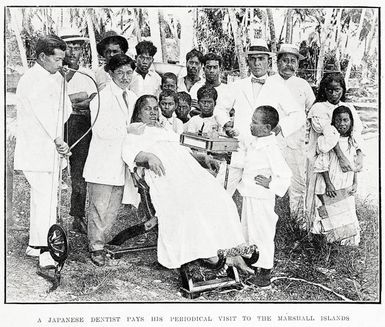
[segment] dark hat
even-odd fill
[[[97,44],[97,51],[99,55],[103,56],[104,51],[107,44],[111,43],[111,41],[115,42],[119,44],[124,54],[125,53],[126,53],[128,49],[128,44],[127,40],[123,37],[119,35],[114,31],[107,31],[103,36],[101,41]]]

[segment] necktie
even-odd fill
[[[251,79],[252,84],[253,83],[257,83],[262,85],[265,84],[265,79],[261,79],[253,77]]]
[[[128,110],[129,107],[128,104],[128,95],[126,91],[123,91],[123,99]]]

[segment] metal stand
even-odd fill
[[[180,272],[182,281],[182,286],[180,290],[183,296],[187,298],[192,299],[199,297],[203,292],[216,290],[231,289],[240,289],[243,287],[237,270],[235,267],[229,267],[227,270],[227,276],[219,277],[214,275],[212,279],[197,280],[193,273],[191,268],[194,267],[194,263],[187,263],[180,268]]]

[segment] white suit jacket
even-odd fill
[[[127,127],[130,122],[137,96],[132,91],[126,90],[128,95],[128,110],[124,102],[123,91],[114,82],[110,82],[106,86],[100,93],[100,105],[99,114],[92,130],[92,138],[87,159],[84,167],[83,176],[87,182],[109,185],[121,186],[124,185],[125,173],[125,166],[121,156],[122,143],[127,133]],[[91,114],[91,122],[93,123],[97,114],[97,106],[98,108],[97,96],[91,102],[90,106]]]
[[[71,103],[69,97],[65,94],[63,105],[63,76],[59,73],[51,74],[37,63],[33,67],[27,70],[18,83],[16,94],[17,100],[17,124],[16,143],[14,163],[14,168],[19,170],[41,172],[52,172],[58,168],[57,162],[58,156],[54,142],[54,139],[63,135],[64,122],[67,120],[72,110]],[[62,114],[64,109],[64,120]]]
[[[303,127],[306,119],[305,112],[299,107],[297,102],[286,85],[272,76],[267,77],[265,83],[261,87],[258,96],[254,99],[251,77],[237,81],[233,83],[233,91],[236,95],[234,106],[235,111],[234,122],[234,128],[240,132],[240,135],[250,135],[250,125],[253,113],[258,106],[265,105],[269,105],[273,107],[278,111],[279,117],[279,123],[283,132],[278,136],[280,147],[287,145],[285,139]]]

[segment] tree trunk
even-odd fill
[[[151,40],[156,47],[157,47],[157,52],[154,57],[154,61],[157,62],[161,62],[162,60],[162,48],[160,32],[158,9],[156,8],[147,8],[148,15],[151,34]]]
[[[188,8],[178,8],[177,14],[181,27],[180,49],[179,52],[180,53],[179,60],[180,64],[185,64],[185,60],[186,54],[194,48],[194,38],[196,41],[196,37],[194,35],[194,9]]]
[[[233,8],[228,8],[228,11],[234,39],[235,45],[235,51],[238,58],[240,73],[240,77],[243,78],[247,77],[248,68],[247,67],[245,55],[243,49],[243,45],[241,39],[240,31],[239,30],[237,20],[236,22],[235,9]]]
[[[293,19],[292,15],[293,11],[292,9],[287,9],[287,14],[286,29],[286,33],[285,42],[288,43],[292,43],[292,39],[293,25]]]
[[[360,32],[361,32],[364,19],[365,15],[366,9],[362,9],[358,28],[357,29],[356,35],[351,39],[348,45],[349,49],[351,43],[351,50],[356,51],[360,48],[361,43],[359,41]],[[346,71],[345,78],[346,89],[350,88],[349,87],[349,80],[352,67],[353,63],[353,59],[352,56],[350,56],[348,64]]]
[[[158,11],[159,26],[162,54],[162,61],[163,63],[167,63],[168,56],[167,55],[167,50],[166,35],[165,30],[166,26],[166,22],[164,18],[163,12],[160,8]]]
[[[143,21],[142,17],[139,17],[143,14],[142,13],[141,9],[135,8],[134,11],[134,15],[135,33],[137,41],[137,43],[141,42],[141,29],[140,22]]]
[[[16,38],[19,50],[22,63],[25,72],[28,68],[28,64],[26,54],[26,50],[25,50],[23,42],[21,36],[16,19],[15,12],[14,14],[13,9],[9,8],[10,13],[11,17],[11,21],[12,27],[14,31]]]
[[[94,26],[92,22],[92,18],[91,18],[94,14],[92,8],[88,8],[87,10],[86,8],[86,18],[89,36],[91,52],[92,64],[92,69],[96,69],[99,65],[98,52],[97,52],[95,35]]]
[[[275,53],[277,52],[277,42],[276,38],[275,27],[272,10],[271,8],[266,8],[266,11],[268,19],[268,25],[270,33],[271,45],[271,51]]]
[[[332,11],[330,8],[328,11],[327,9],[325,20],[322,26],[322,29],[320,37],[321,41],[320,44],[319,55],[317,65],[316,80],[316,84],[318,87],[321,80],[323,75],[324,63],[325,53],[325,49],[327,38],[328,30],[331,20],[332,15]]]

